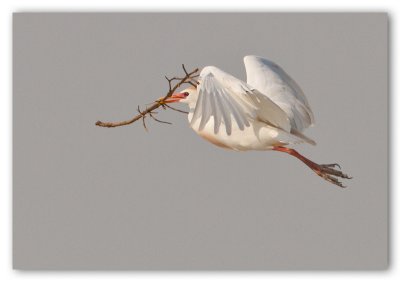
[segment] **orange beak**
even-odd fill
[[[178,102],[182,99],[186,98],[187,95],[186,95],[182,93],[173,93],[171,96],[164,100],[162,101],[165,103],[171,103]],[[161,100],[165,97],[162,97],[158,100]]]

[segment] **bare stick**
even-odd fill
[[[164,106],[173,110],[179,112],[186,114],[190,113],[189,112],[178,109],[175,108],[167,104],[164,104]]]
[[[145,130],[148,131],[145,120],[146,115],[142,113],[141,109],[140,111],[140,106],[138,105],[137,109],[138,113],[142,116],[142,124]]]
[[[154,117],[154,113],[149,112],[150,117],[154,119],[156,121],[160,123],[171,124],[173,124],[171,122],[163,121],[158,119]]]
[[[152,114],[154,110],[162,106],[165,110],[165,106],[173,108],[163,102],[168,98],[181,86],[184,84],[189,84],[193,85],[196,77],[198,77],[198,73],[199,69],[197,68],[190,72],[187,71],[184,65],[181,65],[185,73],[185,76],[181,78],[175,77],[171,78],[165,77],[167,79],[169,86],[169,90],[167,94],[162,98],[153,103],[142,112],[138,107],[139,114],[128,120],[117,122],[108,122],[96,121],[96,126],[112,128],[110,127],[117,127],[131,124],[135,122],[140,119],[142,119],[143,125],[147,131],[147,128],[144,120],[146,116]],[[172,85],[172,81],[178,81],[173,87]],[[180,110],[174,109],[178,111],[185,112]]]

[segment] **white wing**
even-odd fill
[[[273,62],[263,58],[255,56],[245,56],[244,60],[247,76],[247,83],[268,97],[280,107],[289,117],[292,129],[300,131],[314,124],[314,119],[313,114],[306,98],[300,87],[298,85],[283,69]]]
[[[241,131],[246,127],[250,126],[250,121],[258,119],[289,132],[290,130],[290,122],[285,112],[277,105],[266,96],[253,89],[244,82],[215,67],[209,66],[204,68],[200,74],[200,84],[198,88],[198,98],[191,121],[192,127],[200,118],[199,131],[203,129],[212,116],[214,120],[214,133],[218,134],[222,122],[225,126],[226,132],[229,136],[232,131],[232,126],[234,122]]]

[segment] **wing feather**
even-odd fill
[[[242,130],[243,130],[245,125],[248,126],[249,126],[249,124],[243,112],[233,99],[224,95],[219,96],[225,101],[225,105],[226,105],[225,109],[229,109],[230,111],[227,113],[225,114],[229,115],[231,114],[236,122],[241,131]]]
[[[215,95],[217,107],[218,107],[218,111],[220,111],[225,125],[227,134],[230,135],[231,133],[232,126],[231,121],[231,116],[225,111],[219,110],[226,107],[226,103],[221,96],[221,95],[216,94],[218,95]],[[214,133],[216,134],[218,133],[221,121],[220,121],[216,119],[214,127]]]
[[[245,56],[244,60],[247,76],[247,83],[269,98],[281,108],[288,116],[290,120],[292,129],[293,128],[300,131],[314,124],[314,119],[313,114],[306,98],[303,92],[297,83],[279,66],[273,62],[257,56]]]
[[[212,100],[212,96],[210,95],[203,95],[202,104],[202,114],[201,121],[199,126],[199,130],[203,130],[205,126],[210,119],[213,114],[215,116],[216,113],[212,111],[211,104],[210,100]]]
[[[215,135],[220,131],[221,125],[223,123],[227,134],[231,135],[234,123],[241,131],[250,126],[250,119],[256,119],[261,120],[287,131],[290,132],[290,122],[285,112],[269,98],[254,90],[246,83],[230,75],[215,67],[204,67],[200,75],[200,84],[198,88],[198,98],[191,121],[192,127],[200,118],[199,129],[201,132],[213,116],[214,128]]]

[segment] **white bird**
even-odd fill
[[[281,67],[269,60],[256,56],[245,56],[244,60],[247,76],[247,83],[229,74],[214,66],[208,66],[203,68],[200,74],[197,87],[190,87],[179,93],[175,93],[163,102],[167,103],[180,102],[188,105],[190,110],[188,116],[190,126],[200,136],[217,146],[238,151],[257,150],[273,150],[287,153],[301,160],[316,173],[328,181],[339,186],[344,187],[337,177],[346,178],[352,178],[334,168],[337,164],[318,165],[288,146],[300,143],[316,144],[313,140],[303,134],[303,130],[313,125],[314,117],[308,102],[300,87]]]

